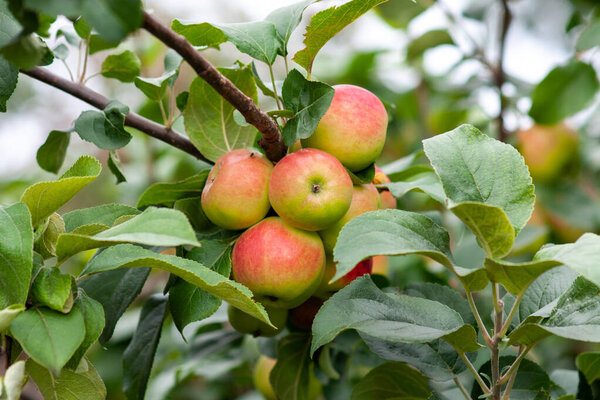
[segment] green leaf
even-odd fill
[[[26,70],[31,69],[45,62],[45,57],[50,56],[50,61],[44,64],[49,64],[52,58],[52,54],[42,39],[33,33],[28,35],[19,37],[18,39],[1,48],[0,53],[2,57],[16,68]]]
[[[578,369],[585,375],[587,381],[590,385],[596,380],[600,379],[600,353],[581,353],[576,358],[576,364]]]
[[[476,322],[469,305],[466,299],[463,298],[459,292],[447,286],[443,286],[435,283],[421,282],[407,285],[404,289],[403,294],[409,296],[422,298],[436,301],[444,304],[460,314],[464,322],[475,326]]]
[[[381,210],[363,214],[355,218],[345,225],[338,237],[334,252],[334,258],[337,263],[336,274],[331,280],[334,281],[351,271],[359,261],[375,255],[394,255],[417,254],[425,255],[442,264],[456,273],[466,286],[474,290],[481,290],[486,286],[488,281],[484,270],[467,270],[453,265],[449,245],[449,237],[446,231],[424,215],[400,210]]]
[[[272,66],[277,56],[281,51],[281,44],[279,40],[275,25],[268,21],[255,21],[257,22],[236,23],[217,26],[224,34],[230,42],[234,44],[238,50]]]
[[[102,39],[99,35],[95,34],[91,34],[89,37],[89,54],[92,55],[102,51],[110,49],[115,48],[119,45],[119,42],[112,42]]]
[[[104,311],[104,328],[99,339],[100,343],[105,344],[112,336],[117,322],[128,307],[135,299],[139,294],[150,272],[150,268],[133,268],[131,269],[122,269],[104,272],[91,276],[79,283],[79,287],[84,290],[88,297],[101,304]],[[90,334],[91,326],[93,321],[88,322],[87,313],[85,317],[86,323],[86,339]]]
[[[587,50],[600,45],[600,18],[597,18],[589,23],[585,28],[579,37],[576,44],[576,51],[579,52]]]
[[[65,228],[64,223],[60,215],[54,212],[46,221],[43,232],[40,237],[38,232],[38,236],[34,244],[34,250],[44,258],[50,258],[55,256],[55,248],[58,237],[65,232]]]
[[[421,373],[415,369],[404,363],[396,362],[386,362],[373,369],[354,386],[352,393],[351,400],[369,400],[373,399],[390,400],[427,400],[432,394],[428,385],[428,379]],[[381,385],[383,381],[386,385]]]
[[[528,318],[516,329],[509,336],[510,344],[516,343],[525,344],[535,343],[552,334],[558,336],[569,339],[592,342],[600,342],[600,322],[597,317],[600,312],[600,288],[595,284],[582,277],[578,277],[567,291],[559,298]]]
[[[16,317],[11,324],[11,334],[19,343],[30,357],[40,364],[52,370],[54,374],[58,375],[62,368],[72,356],[84,339],[85,333],[84,317],[79,310],[74,309],[68,314],[64,314],[44,308],[31,308]]]
[[[282,93],[283,101],[285,108],[291,110],[295,113],[294,117],[288,120],[282,131],[284,141],[287,146],[292,146],[297,140],[309,138],[315,130],[320,120],[329,108],[334,95],[334,89],[325,83],[313,81],[308,81],[298,70],[294,69],[287,76],[283,84]]]
[[[186,23],[174,18],[170,28],[177,33],[185,37],[186,39],[191,45],[201,47],[212,47],[218,49],[220,44],[225,42],[228,40],[222,30],[215,26],[209,23],[202,23],[198,24],[192,23]]]
[[[290,399],[306,400],[310,399],[311,389],[311,378],[313,366],[309,356],[310,344],[310,335],[305,333],[291,333],[280,340],[277,344],[277,361],[270,374],[270,382],[278,398],[283,400]]]
[[[359,171],[353,172],[346,168],[346,170],[350,177],[354,185],[359,185],[372,183],[375,176],[375,165],[374,163]]]
[[[2,333],[9,328],[11,323],[21,312],[25,311],[25,306],[20,304],[14,304],[0,310],[0,333]]]
[[[280,44],[279,54],[283,56],[287,56],[287,45],[292,33],[301,21],[303,12],[309,5],[316,0],[304,0],[293,4],[279,8],[271,12],[264,20],[269,21],[275,25],[277,37]]]
[[[38,364],[31,359],[28,359],[26,365],[27,372],[35,382],[38,388],[45,399],[76,400],[105,400],[107,393],[105,386],[101,378],[92,364],[84,358],[79,368],[75,371],[67,369],[63,370],[58,378],[51,371]]]
[[[84,0],[81,4],[81,14],[85,20],[94,28],[103,39],[109,42],[119,42],[128,34],[132,32],[141,26],[143,18],[142,13],[142,5],[140,0]]]
[[[178,182],[168,183],[155,183],[146,189],[138,201],[137,207],[142,208],[151,205],[159,205],[172,206],[175,201],[188,198],[200,197],[210,169],[204,169],[197,174]]]
[[[17,37],[22,30],[22,26],[15,18],[9,9],[7,0],[2,0],[0,3],[0,48],[5,46]]]
[[[29,289],[33,260],[33,232],[30,213],[24,203],[19,203],[6,207],[0,206],[0,252],[0,310],[16,304],[25,304]]]
[[[565,265],[583,276],[595,284],[600,285],[600,272],[597,267],[596,261],[600,256],[600,236],[592,233],[585,233],[574,243],[549,246],[542,249],[535,255],[533,261],[520,263],[514,263],[506,261],[491,259],[486,259],[485,267],[491,280],[502,284],[511,294],[516,294],[525,288],[539,276],[546,271],[560,265]]]
[[[436,30],[432,30],[425,33],[421,36],[410,42],[407,48],[407,60],[412,61],[421,56],[427,50],[445,44],[454,44],[453,40],[447,30],[440,29]]]
[[[192,228],[184,214],[176,210],[164,208],[149,207],[142,213],[122,223],[116,225],[111,228],[89,236],[84,233],[73,232],[59,236],[56,247],[56,252],[59,262],[79,252],[90,249],[110,246],[123,243],[135,243],[153,246],[173,247],[186,244],[195,246],[199,246]]]
[[[457,312],[438,302],[430,300],[405,296],[391,296],[384,293],[375,286],[368,276],[363,276],[355,280],[326,301],[317,314],[312,326],[313,338],[311,349],[311,355],[321,346],[328,343],[344,330],[354,329],[360,332],[377,338],[395,342],[414,343],[424,343],[449,336],[458,331],[464,326],[464,322]]]
[[[25,375],[25,361],[21,360],[14,363],[5,371],[4,378],[0,377],[0,395],[2,392],[2,387],[4,384],[4,390],[7,400],[19,400],[21,397],[22,390],[28,378]]]
[[[202,320],[208,317],[217,311],[222,302],[219,298],[192,284],[179,278],[169,291],[169,308],[175,324],[179,331],[183,334],[183,330],[189,323]],[[231,244],[225,241],[216,240],[202,241],[202,247],[194,249],[188,253],[186,258],[196,261],[217,272],[228,279],[231,271]]]
[[[516,235],[522,229],[532,213],[535,199],[534,190],[528,170],[521,156],[514,147],[488,137],[471,125],[462,125],[454,130],[423,141],[425,152],[442,183],[449,207],[476,235],[490,256],[500,257],[508,253]],[[495,234],[490,226],[499,222],[503,228]],[[513,226],[512,238],[506,222]],[[505,216],[509,221],[504,221]]]
[[[66,313],[70,311],[74,302],[73,294],[71,288],[74,281],[71,275],[62,273],[56,268],[41,268],[38,272],[33,282],[31,289],[31,298],[34,304],[48,307],[59,312]]]
[[[594,68],[590,65],[578,60],[572,60],[568,64],[554,68],[534,89],[532,95],[532,104],[529,114],[535,121],[541,124],[552,125],[582,110],[591,104],[600,85],[597,78]]]
[[[82,113],[75,122],[74,129],[83,140],[93,143],[101,149],[110,150],[114,150],[122,147],[128,144],[132,137],[131,134],[124,129],[125,116],[129,113],[129,108],[118,101],[111,101],[102,112],[89,110]]]
[[[79,290],[78,296],[74,308],[78,309],[83,315],[85,327],[85,336],[83,341],[75,353],[71,358],[66,366],[75,369],[79,365],[89,348],[94,344],[101,334],[105,324],[103,305],[85,294],[85,290]]]
[[[115,246],[107,249],[94,257],[83,270],[82,275],[112,270],[119,268],[142,267],[149,267],[156,268],[170,272],[175,275],[230,303],[235,307],[269,325],[268,315],[262,306],[252,300],[252,292],[244,286],[227,278],[197,262],[174,256],[158,254],[136,246],[124,244]]]
[[[81,156],[69,170],[68,170],[57,180],[37,183],[26,189],[21,198],[21,199],[27,206],[31,213],[33,225],[37,227],[40,222],[65,204],[85,186],[97,178],[101,170],[101,165],[95,158],[88,156]]]
[[[0,112],[7,112],[7,102],[9,98],[10,98],[16,87],[18,79],[18,69],[2,57],[0,57]],[[2,21],[2,17],[0,14],[0,22]]]
[[[54,54],[55,58],[62,60],[66,60],[68,58],[69,52],[69,48],[65,45],[61,43],[52,49],[52,53]]]
[[[433,170],[429,168],[416,167],[412,167],[391,176],[392,182],[379,185],[388,189],[394,197],[399,198],[403,197],[407,193],[414,190],[420,191],[428,195],[435,200],[445,205],[446,197],[439,179]]]
[[[383,3],[388,0],[352,0],[338,7],[332,7],[324,10],[314,15],[306,29],[304,42],[305,47],[294,55],[294,60],[305,69],[310,74],[314,60],[318,52],[325,44],[330,39],[349,24],[377,5]]]
[[[129,400],[144,399],[147,384],[161,333],[163,323],[166,313],[167,298],[159,295],[154,295],[146,301],[142,310],[136,331],[131,341],[125,350],[123,357],[123,369],[124,373],[123,382],[123,390]]]
[[[184,92],[179,93],[176,98],[176,103],[177,109],[182,113],[185,109],[189,96],[189,92],[187,91],[182,91]]]
[[[165,95],[168,84],[169,79],[177,74],[173,71],[170,72],[166,72],[161,76],[156,78],[152,78],[136,77],[134,82],[136,87],[142,91],[150,100],[161,101]]]
[[[89,208],[75,210],[63,215],[63,219],[65,223],[66,232],[71,232],[81,226],[95,223],[99,223],[108,226],[112,226],[117,219],[123,216],[140,214],[141,212],[135,208],[130,206],[119,204],[108,204]]]
[[[119,157],[116,151],[110,151],[109,156],[107,160],[107,164],[109,169],[116,178],[118,184],[127,181],[125,176],[123,170]]]
[[[215,91],[210,85],[200,78],[195,78],[191,85],[188,102],[184,114],[185,129],[192,142],[206,158],[215,162],[220,156],[234,149],[253,146],[257,131],[253,126],[241,127],[234,121],[233,116],[234,107]],[[219,71],[244,93],[257,103],[257,91],[253,76],[249,66],[238,70],[220,68]]]
[[[131,51],[127,50],[119,54],[108,56],[102,64],[101,73],[105,78],[113,78],[123,82],[133,82],[140,73],[141,71],[141,63],[136,54]]]
[[[36,159],[40,167],[45,170],[56,174],[60,169],[64,161],[66,155],[66,151],[70,141],[70,132],[56,131],[57,130],[51,131],[43,145],[37,150]]]

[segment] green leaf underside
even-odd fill
[[[569,339],[592,342],[600,342],[600,321],[598,317],[600,313],[600,304],[598,300],[600,293],[600,288],[595,284],[582,277],[578,277],[564,294],[556,300],[524,320],[519,327],[509,335],[509,344],[530,344],[535,343],[552,334],[558,336]]]
[[[600,257],[600,236],[592,233],[585,233],[576,242],[568,244],[548,246],[540,250],[534,257],[533,261],[521,263],[514,263],[493,259],[486,259],[485,266],[489,276],[494,281],[502,284],[510,293],[515,294],[524,289],[540,275],[546,271],[560,265],[567,266],[595,284],[600,285],[600,271],[597,267],[597,261]]]
[[[134,243],[155,246],[172,247],[186,244],[196,246],[200,246],[196,239],[195,233],[184,214],[176,210],[164,208],[149,207],[145,211],[122,223],[116,225],[109,229],[102,230],[98,233],[94,232],[92,236],[81,233],[74,232],[60,235],[57,242],[56,249],[57,258],[61,261],[79,252],[90,249],[109,246],[124,243]]]
[[[600,378],[600,353],[582,353],[577,356],[576,361],[577,368],[583,373],[589,385]]]
[[[271,12],[265,19],[266,20],[271,22],[275,25],[277,37],[280,43],[280,47],[279,54],[283,56],[287,56],[287,44],[292,33],[299,24],[302,18],[303,10],[316,0],[304,0],[293,4],[279,8]]]
[[[241,127],[234,121],[233,116],[234,107],[229,103],[201,78],[195,78],[190,87],[190,93],[184,114],[184,120],[186,131],[192,142],[205,157],[212,161],[216,161],[220,156],[234,149],[253,146],[257,131],[253,126]],[[219,71],[244,93],[257,103],[257,90],[250,67],[235,70],[220,68]]]
[[[84,187],[99,176],[101,169],[101,165],[95,158],[88,156],[82,156],[76,161],[74,165],[61,176],[58,180],[45,182],[40,182],[33,185],[26,189],[21,198],[30,210],[32,219],[33,226],[35,227],[51,214],[56,211],[65,204]]]
[[[369,400],[373,399],[390,400],[424,400],[429,399],[432,394],[429,388],[428,380],[422,373],[411,367],[407,364],[398,362],[387,362],[373,369],[354,386],[352,393],[351,400]]]
[[[84,339],[75,353],[71,358],[67,366],[74,369],[79,365],[89,348],[94,344],[101,334],[105,325],[104,310],[102,304],[101,304],[87,295],[84,290],[80,290],[74,307],[82,313],[84,319],[85,331]]]
[[[140,267],[150,267],[165,270],[232,304],[233,306],[266,323],[270,323],[266,312],[262,306],[252,300],[252,292],[244,286],[227,278],[197,262],[174,256],[157,254],[134,245],[122,244],[107,249],[94,257],[83,270],[82,275],[112,270],[119,268]]]
[[[49,172],[58,173],[64,161],[66,155],[66,151],[70,141],[70,132],[55,131],[51,131],[46,140],[38,150],[36,157],[37,162],[41,168]]]
[[[81,226],[96,223],[102,224],[108,226],[112,226],[116,220],[120,217],[128,215],[135,215],[140,214],[140,211],[133,207],[120,204],[108,204],[94,207],[75,210],[65,214],[63,216],[66,232],[71,232]]]
[[[111,172],[115,177],[117,181],[117,184],[124,182],[126,182],[126,178],[118,155],[116,151],[110,151],[109,156],[107,160],[107,164]]]
[[[382,184],[381,186],[388,188],[393,196],[397,198],[402,198],[407,192],[415,190],[420,191],[428,195],[435,200],[445,205],[446,198],[440,180],[432,169],[414,168],[410,168],[402,174],[393,178],[391,183]]]
[[[11,323],[21,312],[25,311],[25,306],[20,304],[14,304],[1,310],[0,311],[0,333],[1,333],[8,329]]]
[[[222,302],[219,298],[188,282],[180,279],[173,286],[169,291],[169,307],[175,323],[179,331],[183,333],[183,328],[192,322],[202,320],[208,317],[217,311]],[[194,260],[217,272],[225,277],[229,277],[231,270],[231,246],[228,242],[216,240],[202,241],[202,247],[194,249],[187,254],[187,258]]]
[[[315,130],[320,120],[329,108],[335,92],[333,88],[324,83],[313,81],[308,81],[298,70],[294,69],[287,76],[283,84],[282,93],[283,102],[286,109],[292,110],[295,114],[294,117],[288,120],[282,131],[284,141],[287,146],[292,146],[296,141],[310,137]]]
[[[478,349],[479,345],[471,340],[476,336],[473,328],[469,325],[462,329],[465,325],[459,314],[447,306],[435,301],[403,295],[394,296],[383,293],[376,287],[367,275],[357,279],[326,301],[317,314],[312,328],[313,336],[311,355],[320,347],[328,343],[344,330],[353,329],[365,334],[392,342],[415,343],[424,343],[442,338],[451,340],[453,345],[458,345],[462,348]],[[460,333],[461,339],[454,335],[456,331]],[[473,330],[473,335],[467,334],[468,329]]]
[[[11,325],[11,334],[19,343],[28,355],[38,363],[50,369],[57,374],[72,356],[83,341],[85,334],[85,328],[83,314],[77,309],[72,309],[70,313],[64,314],[44,308],[31,308],[24,312],[14,319]]]
[[[486,136],[474,127],[469,125],[463,125],[451,131],[423,141],[424,150],[440,180],[447,198],[448,205],[473,231],[491,256],[501,257],[509,251],[516,234],[522,229],[532,213],[535,199],[533,185],[527,168],[522,157],[515,148]],[[496,235],[490,227],[495,222],[501,224],[502,228]],[[514,229],[513,238],[505,220],[506,217]],[[476,202],[483,205],[477,207]],[[464,202],[470,206],[463,206]]]
[[[159,340],[161,335],[162,327],[166,313],[167,298],[159,295],[154,295],[147,300],[143,307],[135,334],[126,349],[123,355],[123,369],[124,373],[123,382],[123,390],[128,399],[144,399],[147,385]]]
[[[58,377],[53,375],[52,371],[43,367],[30,358],[26,363],[26,369],[45,399],[50,400],[105,400],[107,393],[106,388],[102,379],[94,367],[88,360],[84,359],[76,372],[65,368]]]
[[[156,183],[147,188],[138,201],[137,207],[142,208],[151,205],[163,205],[172,206],[175,201],[188,198],[200,197],[210,169],[206,169],[201,171],[197,174],[178,182],[170,183]]]
[[[2,57],[0,55],[0,112],[7,112],[7,102],[11,96],[15,89],[17,84],[18,78],[18,69]],[[0,22],[2,17],[0,15]]]
[[[311,384],[312,364],[309,356],[310,344],[310,335],[305,333],[292,333],[277,342],[277,362],[273,368],[270,375],[270,381],[273,388],[278,397],[282,399],[310,399]]]
[[[581,34],[577,41],[576,48],[577,51],[583,51],[600,45],[600,18],[596,18],[596,19],[592,21],[586,27]]]
[[[294,60],[310,73],[312,69],[313,62],[318,52],[325,44],[330,39],[352,22],[377,5],[383,3],[388,0],[352,0],[338,7],[332,7],[324,10],[314,15],[306,29],[305,37],[303,42],[305,47],[294,55]]]
[[[0,207],[0,253],[0,310],[15,304],[25,304],[29,289],[33,260],[33,244],[34,238],[30,214],[25,204],[21,203],[6,207]]]
[[[89,110],[82,113],[75,122],[74,129],[83,140],[90,142],[102,149],[109,150],[116,150],[128,144],[132,137],[132,135],[124,129],[125,116],[129,113],[129,108],[117,101],[112,101],[101,111]]]

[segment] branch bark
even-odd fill
[[[213,164],[210,160],[206,159],[194,146],[191,141],[182,135],[175,132],[171,129],[143,117],[138,114],[130,112],[125,119],[125,125],[139,130],[149,135],[183,151],[199,159],[208,163]],[[99,109],[103,109],[109,104],[110,100],[104,96],[81,84],[72,82],[57,75],[44,68],[37,67],[30,70],[20,72],[42,82],[59,89]]]
[[[199,76],[215,89],[218,93],[238,110],[245,118],[247,122],[255,126],[262,135],[259,145],[264,149],[267,156],[270,160],[276,162],[285,156],[287,148],[283,142],[281,134],[277,125],[268,115],[256,106],[251,98],[247,96],[225,77],[211,64],[183,37],[162,24],[148,13],[144,12],[143,28],[179,54],[186,60]]]
[[[495,69],[495,83],[499,92],[500,102],[500,111],[497,120],[499,132],[499,140],[503,142],[507,141],[509,134],[504,125],[504,114],[506,106],[506,100],[502,93],[502,87],[505,81],[505,77],[503,65],[506,37],[511,20],[511,15],[508,4],[508,0],[501,0],[503,12],[502,22],[499,43],[499,56],[497,65]]]

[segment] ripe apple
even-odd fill
[[[233,230],[244,229],[256,223],[265,217],[270,208],[268,197],[268,184],[273,167],[271,162],[259,152],[253,149],[238,149],[227,153],[219,158],[209,174],[201,198],[202,209],[210,221],[223,228]]]
[[[389,260],[388,256],[384,255],[379,255],[372,257],[373,261],[372,272],[372,274],[377,274],[385,276],[388,276],[389,268]]]
[[[275,329],[261,321],[228,304],[228,310],[227,310],[229,322],[234,329],[239,332],[245,334],[251,334],[254,336],[272,337],[277,335],[285,325],[288,313],[286,309],[278,309],[265,307],[266,310],[272,323],[277,329]]]
[[[301,329],[311,330],[314,319],[319,309],[320,309],[324,302],[323,300],[317,297],[311,297],[299,306],[288,311],[290,319],[295,326]]]
[[[552,181],[560,176],[569,163],[573,161],[577,153],[578,147],[578,140],[577,133],[563,124],[553,126],[535,125],[527,130],[517,132],[517,140],[519,149],[524,158],[533,180],[542,183],[547,183]]]
[[[284,157],[274,168],[269,183],[269,200],[277,214],[288,224],[297,228],[314,231],[324,229],[330,226],[340,219],[349,209],[353,193],[353,185],[350,177],[340,162],[333,156],[323,151],[315,149],[301,149]]]
[[[326,298],[330,296],[332,292],[336,292],[349,284],[357,278],[366,274],[371,274],[373,267],[373,259],[371,258],[366,259],[358,263],[352,270],[342,277],[331,283],[328,282],[332,279],[336,272],[336,265],[331,257],[327,258],[326,270],[320,285],[316,293],[318,297]]]
[[[354,186],[352,201],[349,209],[343,217],[330,227],[319,232],[322,239],[327,254],[332,254],[340,231],[345,224],[355,217],[369,211],[374,211],[378,209],[380,205],[379,194],[377,190],[373,184],[366,184],[364,185],[358,185]]]
[[[337,85],[330,107],[320,121],[314,133],[308,138],[302,140],[302,146],[306,148],[317,148],[325,151],[335,156],[344,166],[352,171],[360,171],[374,162],[381,152],[385,142],[388,119],[386,110],[382,102],[372,93],[365,89],[351,85]]]
[[[270,374],[272,370],[276,363],[276,359],[261,355],[256,364],[254,368],[253,375],[253,382],[256,389],[268,400],[277,400],[277,397],[272,386],[270,382]]]
[[[395,209],[397,205],[396,199],[395,198],[388,189],[378,189],[380,198],[380,209]],[[375,185],[390,183],[391,181],[389,178],[379,167],[375,166],[375,175],[372,183]]]
[[[269,217],[250,228],[241,235],[234,247],[232,255],[232,269],[235,280],[249,288],[259,302],[271,307],[288,309],[298,306],[311,296],[318,286],[323,276],[325,264],[325,254],[322,242],[317,233],[301,230],[288,225],[280,217]]]

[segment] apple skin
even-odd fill
[[[301,329],[307,330],[311,330],[314,319],[317,313],[323,304],[325,302],[320,298],[313,296],[299,306],[290,310],[289,311],[289,317],[292,323],[297,327]]]
[[[572,160],[576,157],[578,149],[578,140],[577,133],[561,123],[560,125],[553,126],[535,125],[528,130],[516,132],[518,147],[525,160],[534,181],[541,183],[547,183],[551,182],[563,174],[565,169]]]
[[[254,385],[257,390],[268,400],[277,400],[277,397],[272,386],[270,382],[270,374],[272,370],[276,363],[276,359],[261,355],[256,364],[252,376]]]
[[[278,329],[275,329],[261,321],[228,304],[228,308],[227,312],[230,325],[237,331],[244,334],[251,334],[255,337],[261,336],[266,337],[272,337],[277,335],[284,328],[287,318],[288,313],[286,309],[265,308],[272,323]]]
[[[380,203],[379,193],[373,184],[366,184],[362,185],[355,185],[354,187],[351,205],[345,215],[329,228],[318,232],[321,237],[327,254],[332,254],[339,234],[343,226],[348,222],[357,216],[369,211],[374,211],[379,209]]]
[[[372,256],[373,261],[372,274],[377,274],[382,275],[387,277],[389,272],[389,260],[388,256],[384,255],[378,255],[373,257]]]
[[[321,298],[327,298],[332,294],[345,287],[357,278],[366,274],[371,274],[373,269],[373,259],[371,258],[366,259],[358,263],[352,270],[342,277],[331,283],[328,282],[332,279],[336,272],[336,263],[334,263],[332,258],[328,257],[324,276],[318,289],[317,290],[315,295]]]
[[[396,198],[394,197],[388,189],[378,189],[380,198],[380,209],[395,209],[397,206]],[[375,175],[372,183],[375,185],[390,183],[391,181],[389,178],[379,167],[375,166]]]
[[[349,209],[353,194],[353,185],[350,177],[343,165],[333,156],[320,150],[314,149],[301,149],[284,157],[274,168],[269,183],[269,200],[275,211],[286,223],[297,228],[313,231],[322,230],[332,225],[341,218]]]
[[[250,228],[241,235],[233,248],[232,259],[232,270],[235,280],[249,288],[253,293],[256,300],[269,307],[289,309],[298,306],[311,296],[318,286],[324,273],[325,261],[325,253],[321,239],[317,233],[302,230],[289,226],[280,217],[269,217]]]
[[[208,176],[201,198],[202,208],[208,219],[215,224],[225,229],[236,230],[244,229],[256,223],[265,217],[270,208],[268,197],[268,184],[273,167],[272,163],[257,150],[249,149],[237,149],[225,154],[218,159]]]
[[[352,171],[359,171],[367,167],[374,162],[381,152],[385,143],[388,120],[387,112],[382,102],[371,92],[358,86],[348,85],[336,85],[333,99],[329,108],[320,121],[314,133],[309,138],[301,140],[303,148],[318,148],[331,154],[341,161],[344,166]]]

